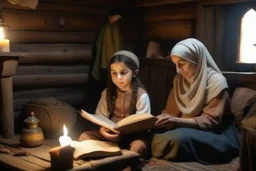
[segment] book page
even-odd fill
[[[138,132],[148,131],[148,130],[156,128],[155,123],[157,119],[156,117],[150,117],[152,118],[147,118],[149,119],[142,120],[135,122],[125,125],[116,127],[116,131],[117,130],[123,133],[124,135],[133,133]]]
[[[140,113],[138,114],[134,114],[130,115],[116,123],[118,127],[122,126],[136,122],[143,120],[146,120],[150,118],[155,117],[149,113]]]
[[[116,127],[116,123],[115,123],[109,119],[104,116],[101,115],[91,114],[83,110],[81,110],[81,116],[90,121],[98,125],[109,129],[113,131],[115,131],[114,127]]]
[[[73,141],[71,142],[71,146],[75,148],[74,155],[74,159],[90,158],[111,156],[116,155],[122,155],[121,150],[118,145],[118,144],[106,141],[92,140],[86,140],[82,141]]]
[[[130,134],[132,133],[146,131],[151,129],[156,128],[155,123],[157,119],[157,118],[152,115],[148,113],[143,113],[145,114],[134,114],[127,117],[117,123],[118,125],[116,128],[116,129],[124,134]]]

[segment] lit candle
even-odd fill
[[[0,52],[10,52],[9,44],[9,40],[8,39],[4,39],[4,36],[3,29],[4,28],[0,27]]]
[[[76,148],[69,146],[71,145],[69,145],[62,147],[60,146],[52,148],[49,152],[50,153],[51,163],[51,170],[68,170],[72,168],[73,166],[73,153],[75,149]]]
[[[70,145],[70,144],[72,140],[69,136],[66,135],[68,135],[68,131],[65,125],[66,124],[63,125],[63,129],[64,135],[60,137],[59,136],[59,140],[61,147],[65,146]]]

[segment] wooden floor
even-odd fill
[[[19,139],[19,135],[16,135],[14,138],[10,139],[0,138],[0,145],[5,148],[9,150],[10,150],[10,154],[6,154],[0,153],[0,168],[2,168],[8,170],[32,170],[30,171],[37,170],[50,170],[51,167],[49,150],[54,147],[59,146],[59,142],[55,139],[49,140],[45,140],[43,144],[41,146],[33,148],[25,148],[20,146]],[[25,154],[22,152],[27,152],[27,155],[17,156],[14,155],[21,153]],[[74,163],[74,167],[75,166],[79,165],[75,162]]]

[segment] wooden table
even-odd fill
[[[0,103],[1,111],[0,116],[2,121],[0,124],[3,128],[3,137],[8,138],[12,138],[14,135],[14,121],[13,100],[13,76],[16,70],[18,63],[18,58],[28,56],[28,53],[18,52],[0,52],[0,68],[1,76],[0,74],[1,90],[1,100],[0,98],[1,104]]]
[[[51,164],[49,150],[55,147],[60,145],[57,139],[47,140],[44,141],[43,145],[33,148],[25,148],[20,146],[19,141],[19,136],[15,135],[13,139],[8,139],[0,137],[0,145],[11,151],[11,154],[6,154],[0,153],[0,170],[17,170],[42,171],[46,170],[51,171]],[[79,170],[89,171],[96,170],[102,170],[111,169],[116,171],[118,170],[122,170],[126,167],[131,165],[137,162],[139,155],[136,153],[126,150],[122,150],[123,155],[104,158],[100,159],[92,160],[83,160],[73,161],[73,166],[72,171]],[[20,151],[25,151],[29,153],[29,155],[19,156],[14,156],[15,153],[22,152]]]

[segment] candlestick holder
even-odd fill
[[[0,52],[0,73],[1,71],[0,79],[1,91],[0,95],[1,99],[0,98],[1,104],[0,102],[1,114],[0,112],[1,121],[0,125],[2,126],[3,130],[3,137],[6,138],[12,138],[14,135],[14,120],[13,99],[13,76],[15,73],[18,63],[18,58],[28,56],[28,53],[18,52]]]
[[[73,168],[73,155],[75,148],[68,145],[63,147],[59,146],[54,148],[49,151],[51,160],[51,170],[67,170]]]

